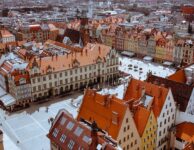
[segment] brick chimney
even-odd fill
[[[92,128],[91,133],[92,143],[90,147],[91,150],[97,149],[96,148],[98,144],[98,127],[96,122],[94,120],[91,126],[91,130]]]

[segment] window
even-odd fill
[[[135,140],[135,144],[137,144],[137,140]]]
[[[51,73],[49,76],[49,80],[53,79],[52,78]]]
[[[133,147],[133,142],[131,142],[131,147]]]
[[[60,140],[63,144],[66,138],[66,135],[62,134]]]
[[[33,88],[33,92],[37,91],[36,90],[36,86],[34,87]]]
[[[74,128],[74,123],[70,121],[67,125],[66,127],[68,130],[72,130],[73,126]]]
[[[125,136],[123,139],[123,142],[127,141],[126,140]]]
[[[128,123],[128,118],[126,118],[126,123]]]
[[[62,73],[60,73],[60,77],[62,77]]]
[[[54,74],[54,78],[57,78],[57,74]]]
[[[121,145],[121,140],[119,140],[119,145]]]
[[[49,85],[50,89],[52,86],[52,82],[50,82]]]
[[[133,133],[131,133],[131,137],[133,137]]]
[[[74,146],[75,142],[72,140],[71,139],[68,145],[68,148],[72,150]]]
[[[77,127],[75,131],[74,130],[74,134],[78,136],[78,137],[82,134],[83,130],[81,127]]]
[[[128,131],[130,127],[130,126],[128,124],[127,129]]]
[[[64,125],[64,123],[65,123],[67,119],[64,117],[62,117],[60,123],[60,125]]]
[[[126,127],[124,127],[124,132],[126,132]]]
[[[63,84],[63,80],[60,80],[60,84]]]
[[[159,136],[161,136],[161,130],[159,133]]]
[[[46,81],[46,77],[43,77],[43,81]]]
[[[55,128],[52,135],[55,137],[57,137],[59,130],[56,128]]]

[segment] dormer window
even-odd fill
[[[77,59],[75,59],[72,64],[72,67],[79,67],[80,63],[79,62]]]
[[[112,111],[112,123],[116,125],[118,125],[119,121],[119,117],[117,112]]]
[[[26,84],[26,79],[25,78],[21,78],[19,81],[19,83],[20,85],[25,84]]]

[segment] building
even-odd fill
[[[55,28],[55,26],[51,24],[41,24],[43,25],[37,24],[33,24],[35,25],[29,25],[20,27],[18,31],[17,30],[17,34],[16,36],[17,40],[21,41],[25,40],[26,41],[32,41],[41,42],[43,43],[49,39],[54,40],[56,40],[58,33],[59,32],[57,28]]]
[[[162,85],[168,88],[171,88],[174,99],[176,101],[178,110],[177,109],[177,113],[176,124],[178,124],[185,121],[190,121],[194,122],[193,116],[194,114],[194,89],[193,91],[194,83],[194,74],[194,65],[192,64],[191,64],[179,70],[175,73],[166,78],[163,78],[152,75],[149,75],[147,80],[148,82],[152,82],[153,84]]]
[[[34,100],[57,95],[62,94],[69,91],[81,89],[85,87],[90,86],[94,84],[99,84],[108,81],[112,81],[117,78],[119,74],[118,67],[119,64],[117,52],[109,47],[99,44],[92,44],[88,43],[81,52],[73,52],[69,54],[57,55],[52,56],[48,57],[39,57],[32,59],[28,66],[28,70],[30,75],[32,91],[32,96]]]
[[[0,43],[5,43],[3,44],[8,43],[15,42],[15,36],[8,31],[9,30],[3,29],[1,30],[0,31]]]
[[[53,122],[50,130],[47,136],[50,140],[51,149],[54,150],[68,150],[66,149],[73,150],[82,150],[80,149],[89,150],[99,149],[114,150],[119,150],[121,149],[118,145],[116,141],[109,137],[107,133],[99,128],[98,129],[98,125],[94,122],[91,123],[84,120],[78,121],[75,120],[69,113],[64,110],[60,110]]]
[[[191,40],[186,40],[183,48],[183,63],[188,65],[189,64],[193,63],[194,61],[194,48],[193,41]]]
[[[194,124],[190,122],[184,122],[182,123],[181,123],[177,125],[176,126],[172,131],[171,146],[172,146],[171,149],[174,150],[193,150],[194,148]]]
[[[122,148],[124,150],[140,150],[141,148],[141,140],[138,132],[131,112],[127,103],[123,103],[120,99],[116,98],[116,96],[112,95],[103,95],[99,94],[94,90],[86,90],[83,99],[78,115],[77,120],[79,120],[82,118],[91,122],[95,121],[101,129],[105,130],[112,138],[119,142],[119,144]]]
[[[156,119],[154,115],[153,111],[148,109],[143,106],[137,106],[137,108],[133,109],[132,109],[134,113],[134,120],[138,131],[141,138],[141,149],[144,150],[152,150],[156,149],[156,140],[157,124]]]
[[[164,87],[153,84],[148,82],[141,81],[134,79],[130,79],[132,80],[129,80],[128,86],[124,95],[124,100],[130,102],[132,106],[135,105],[142,105],[148,109],[152,108],[155,117],[157,122],[157,134],[156,143],[152,143],[156,145],[156,149],[169,149],[169,137],[170,139],[169,130],[174,126],[175,122],[175,118],[176,108],[173,96],[171,90]]]

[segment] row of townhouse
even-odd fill
[[[165,150],[170,149],[170,136],[169,132],[171,128],[175,125],[175,119],[176,105],[173,98],[171,90],[164,87],[147,82],[142,81],[134,79],[130,79],[127,86],[124,96],[123,100],[118,98],[114,95],[103,95],[99,94],[94,90],[86,89],[83,99],[80,109],[79,109],[77,118],[78,120],[83,119],[87,120],[91,122],[95,121],[101,129],[105,130],[109,135],[119,143],[123,150],[155,150],[153,149],[161,150]]]
[[[111,27],[107,29],[102,30],[101,35],[101,37],[103,44],[115,47],[115,49],[123,51],[123,50],[130,51],[136,54],[141,57],[147,55],[152,57],[159,62],[168,61],[174,62],[176,64],[189,64],[193,62],[194,60],[194,49],[193,40],[188,38],[189,39],[175,39],[173,34],[169,34],[164,32],[157,31],[156,29],[144,29],[140,27],[130,29],[126,29],[118,26],[119,27]]]
[[[29,62],[22,64],[20,58],[14,61],[10,59],[4,62],[1,66],[2,78],[2,87],[8,87],[7,91],[16,99],[15,104],[25,105],[29,102],[62,94],[69,92],[73,90],[83,89],[83,88],[97,84],[103,83],[107,81],[113,81],[119,76],[119,72],[118,68],[119,64],[118,53],[113,49],[107,46],[100,44],[92,44],[88,43],[81,52],[73,52],[69,54],[65,54],[52,56],[42,57],[36,57],[32,58]]]
[[[49,39],[54,40],[56,40],[57,36],[59,32],[59,30],[52,24],[36,24],[32,25],[22,26],[16,31],[14,32],[16,32],[16,36],[17,40],[21,41],[25,40],[26,41],[32,41],[41,42],[43,43]]]

